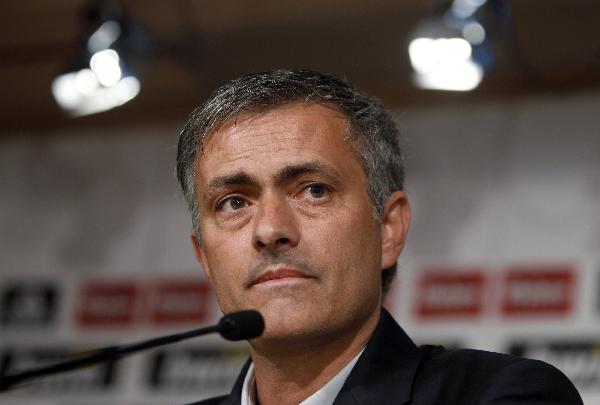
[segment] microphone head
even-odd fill
[[[263,317],[258,311],[252,310],[245,310],[243,311],[233,312],[222,317],[218,323],[220,335],[225,339],[234,341],[250,339],[258,337],[263,333],[265,327]]]

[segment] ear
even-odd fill
[[[196,258],[198,262],[201,266],[207,278],[212,285],[212,279],[205,252],[204,251],[199,240],[194,232],[192,232],[190,237],[194,248]]]
[[[395,264],[404,246],[411,220],[411,212],[408,198],[405,192],[401,191],[395,191],[389,197],[384,208],[381,220],[382,252],[382,269],[388,268]]]

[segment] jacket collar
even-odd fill
[[[335,400],[334,405],[347,404],[357,404],[361,405],[387,403],[393,398],[395,404],[403,404],[411,399],[413,383],[421,358],[417,347],[386,310],[382,309],[381,318],[375,331],[364,351]]]

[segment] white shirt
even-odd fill
[[[331,405],[340,391],[345,381],[364,350],[364,347],[351,361],[326,384],[308,398],[298,405]],[[255,382],[254,365],[251,364],[245,377],[241,398],[241,405],[257,405],[254,397],[255,389]]]

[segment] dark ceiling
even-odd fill
[[[304,67],[348,77],[357,87],[382,98],[389,107],[478,100],[502,97],[518,97],[526,94],[553,93],[600,87],[600,0],[489,0],[486,7],[502,9],[504,17],[493,21],[492,40],[495,63],[475,92],[448,93],[417,90],[410,82],[411,69],[406,54],[407,38],[412,28],[422,19],[432,15],[445,2],[429,0],[330,0],[277,1],[226,0],[215,2],[192,0],[125,0],[120,2],[132,20],[144,28],[151,50],[135,59],[143,88],[137,98],[120,108],[91,116],[75,119],[67,118],[56,105],[50,92],[51,81],[66,65],[77,49],[81,30],[81,16],[91,2],[80,0],[19,0],[2,2],[0,6],[0,76],[2,81],[0,126],[4,135],[31,131],[37,134],[49,129],[85,126],[108,126],[120,123],[149,123],[165,121],[180,121],[217,85],[240,74],[280,67]]]

